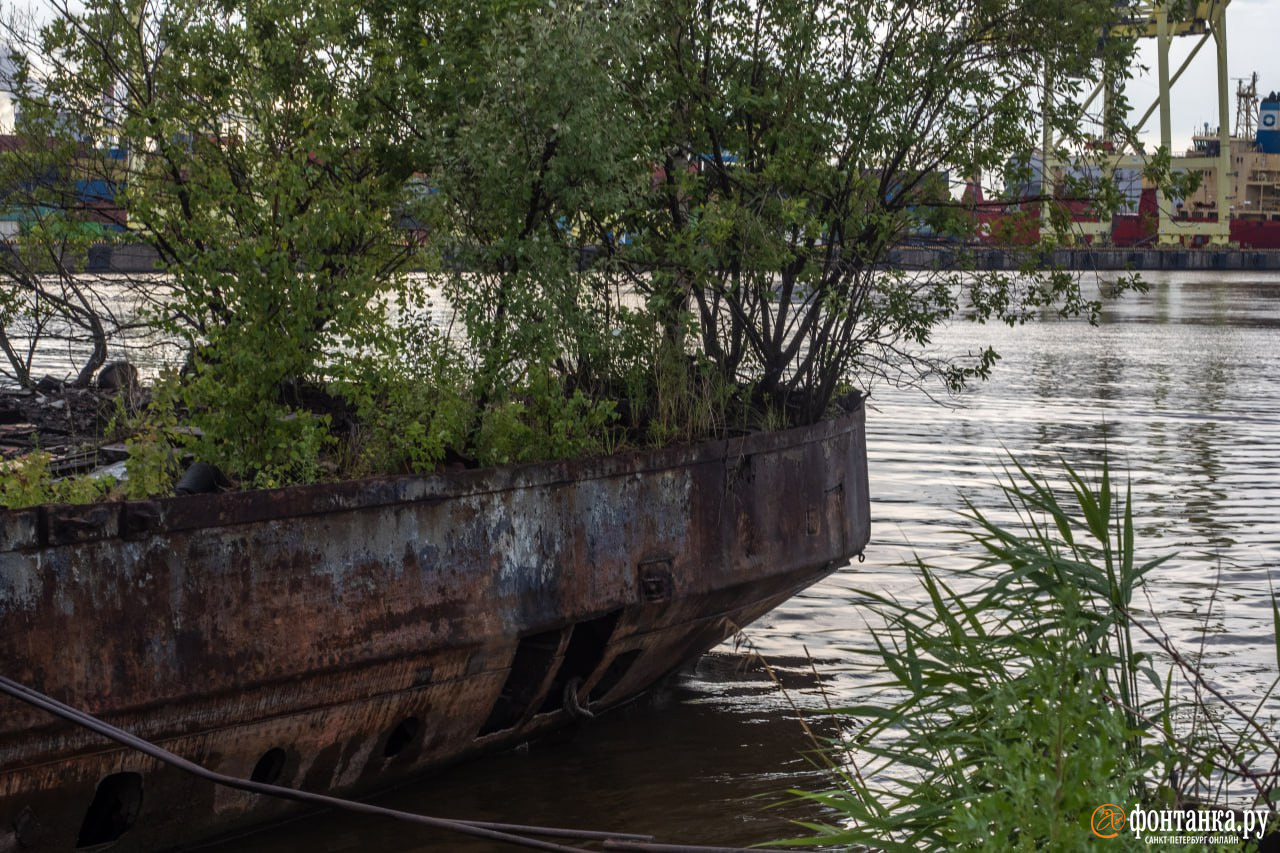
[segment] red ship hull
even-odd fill
[[[975,208],[976,233],[981,244],[999,246],[1024,246],[1033,244],[1039,239],[1039,204],[1030,201],[1008,207],[980,202]],[[1137,212],[1132,214],[1119,214],[1113,217],[1109,245],[1120,247],[1153,245],[1157,242],[1158,212],[1155,189],[1144,189]],[[1280,220],[1232,219],[1230,223],[1230,242],[1241,249],[1280,249]],[[1081,205],[1067,202],[1068,212],[1073,222],[1097,221]],[[1208,238],[1202,235],[1187,235],[1182,243],[1189,248],[1197,248],[1208,244]],[[1178,217],[1174,222],[1191,223],[1213,222],[1214,218]],[[1086,236],[1082,242],[1093,243],[1092,237]]]

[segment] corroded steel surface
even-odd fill
[[[565,690],[600,709],[627,699],[860,552],[870,536],[862,409],[805,429],[590,460],[143,502],[0,512],[0,672],[220,772],[335,794],[363,794],[477,751],[511,745],[566,723]],[[295,806],[203,783],[0,696],[0,851],[64,851],[120,837],[114,850],[156,850],[283,816]]]

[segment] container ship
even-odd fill
[[[1231,172],[1226,173],[1230,243],[1241,249],[1280,249],[1280,93],[1272,92],[1257,102],[1255,84],[1236,93],[1241,102],[1235,134],[1230,139]],[[1069,187],[1078,186],[1099,168],[1083,164],[1050,165],[1050,184],[1053,188],[1053,202],[1077,224],[1079,243],[1120,247],[1155,245],[1159,236],[1158,190],[1143,180],[1140,169],[1125,167],[1115,168],[1113,178],[1128,204],[1110,219],[1110,229],[1100,229],[1091,199],[1072,197]],[[1004,198],[1025,199],[1017,203],[984,200],[980,183],[969,184],[964,197],[974,211],[977,241],[989,245],[1029,245],[1039,239],[1040,193],[1043,160],[1037,151],[1031,158],[1031,180],[1006,188]],[[1202,234],[1177,235],[1178,225],[1218,222],[1218,169],[1196,168],[1200,173],[1200,186],[1186,198],[1171,200],[1172,233],[1177,244],[1190,248],[1207,245],[1209,238]],[[1179,162],[1219,157],[1221,142],[1217,130],[1206,126],[1192,137],[1192,147],[1181,157],[1173,157],[1172,169],[1189,171]]]

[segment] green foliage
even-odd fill
[[[92,503],[108,495],[117,482],[112,477],[73,477],[54,480],[50,467],[52,457],[48,452],[37,449],[15,459],[0,463],[0,507],[13,509],[49,503],[79,504]]]
[[[469,70],[440,82],[450,104],[437,115],[445,144],[422,152],[423,158],[440,157],[430,211],[445,252],[460,264],[446,274],[445,295],[466,330],[477,420],[468,438],[481,460],[544,458],[577,447],[597,447],[609,399],[636,379],[636,353],[646,351],[654,322],[625,307],[611,246],[619,236],[619,214],[634,205],[648,177],[645,125],[635,122],[623,70],[634,65],[638,33],[634,7],[545,6],[516,3],[477,9],[477,19],[447,19],[440,24],[438,50]],[[584,252],[590,245],[601,249],[597,262],[583,269]]]
[[[777,423],[752,423],[749,417],[740,417],[733,410],[734,399],[740,389],[726,382],[715,366],[706,359],[691,358],[669,343],[663,343],[653,361],[653,382],[647,392],[652,400],[653,414],[648,423],[647,438],[654,444],[660,446],[678,442],[691,442],[706,436],[722,434],[731,423],[777,428]]]
[[[610,401],[592,401],[579,390],[565,396],[555,378],[544,372],[531,372],[510,397],[486,410],[481,422],[477,444],[480,464],[497,465],[561,458],[578,458],[602,454],[611,447],[610,427],[615,419],[614,404]]]
[[[34,505],[52,501],[52,477],[49,469],[50,455],[42,451],[36,450],[14,460],[6,462],[0,470],[0,504],[8,508],[16,508]]]
[[[249,352],[237,349],[235,360],[253,374],[228,381],[222,371],[197,369],[196,376],[182,387],[182,398],[189,412],[188,421],[200,431],[190,447],[196,456],[234,477],[242,479],[260,489],[317,481],[321,472],[321,454],[334,442],[329,430],[330,418],[272,399],[288,386],[274,370],[278,365],[266,363],[261,371]],[[267,379],[277,379],[276,384],[268,384]]]
[[[877,850],[953,849],[984,850],[1090,849],[1101,842],[1089,831],[1092,810],[1105,803],[1163,808],[1201,799],[1217,773],[1246,775],[1258,748],[1274,759],[1276,747],[1247,714],[1225,735],[1197,703],[1186,707],[1132,640],[1139,630],[1156,639],[1132,614],[1133,596],[1159,560],[1138,561],[1130,497],[1118,495],[1104,461],[1099,482],[1091,483],[1067,466],[1065,488],[1056,489],[1021,467],[1004,490],[1009,503],[1003,516],[1019,519],[1016,530],[970,505],[971,537],[984,555],[976,565],[951,577],[921,564],[919,603],[905,603],[875,592],[866,593],[882,626],[871,631],[871,646],[857,650],[882,676],[867,703],[839,710],[852,728],[830,748],[840,785],[833,791],[805,795],[835,810],[841,824],[815,827],[814,843],[866,844]],[[1145,847],[1132,833],[1121,833],[1106,849]]]
[[[310,482],[331,472],[336,449],[350,472],[426,470],[452,454],[484,463],[599,452],[628,439],[662,443],[820,419],[841,387],[877,381],[944,381],[952,390],[990,373],[992,351],[959,362],[929,355],[932,330],[959,317],[1011,323],[1050,313],[1094,315],[1098,307],[1076,275],[908,274],[887,265],[889,250],[914,228],[954,236],[967,228],[946,177],[999,168],[1040,141],[1035,121],[1046,86],[1055,95],[1046,130],[1069,146],[1087,141],[1078,98],[1105,68],[1123,69],[1131,44],[1097,37],[1123,8],[1104,0],[1013,5],[978,0],[718,2],[651,0],[635,4],[437,3],[306,4],[300,0],[91,0],[56,13],[18,60],[22,113],[67,156],[119,145],[119,179],[132,233],[157,250],[170,279],[154,301],[149,322],[188,350],[175,401],[194,430],[188,449],[248,485]],[[456,315],[457,327],[415,343],[394,327],[411,265],[426,265]],[[338,411],[315,404],[319,388],[338,389],[355,412]],[[14,317],[21,304],[0,293],[0,320]],[[51,223],[42,236],[78,233]]]
[[[1160,147],[1149,159],[1144,171],[1144,178],[1163,188],[1168,197],[1174,199],[1191,197],[1201,185],[1203,177],[1199,170],[1177,170],[1173,168],[1171,151]]]
[[[111,431],[126,431],[129,435],[125,443],[129,454],[126,463],[125,495],[130,499],[143,499],[170,495],[180,471],[179,457],[184,440],[190,441],[190,433],[179,433],[179,403],[180,389],[176,375],[166,374],[156,381],[152,389],[152,398],[146,409],[135,418],[130,418],[126,412],[118,412]]]
[[[289,399],[290,388],[337,378],[348,363],[333,354],[372,345],[385,333],[384,296],[395,288],[410,247],[392,228],[392,217],[407,204],[407,170],[387,147],[395,119],[376,103],[383,68],[380,44],[369,41],[370,20],[358,7],[269,0],[213,4],[183,0],[154,5],[128,0],[98,0],[81,12],[65,12],[43,30],[42,50],[61,59],[43,81],[42,98],[76,121],[77,136],[114,140],[130,152],[127,195],[130,222],[158,251],[172,282],[151,318],[156,326],[186,343],[191,355],[180,393],[201,435],[200,452],[229,473],[262,484],[314,480],[317,455],[328,442],[326,422]]]
[[[734,0],[705,7],[678,0],[657,0],[648,11],[644,79],[637,114],[661,116],[655,160],[662,168],[644,207],[627,223],[636,240],[631,254],[654,271],[636,286],[653,297],[654,316],[677,342],[688,312],[696,318],[700,347],[728,380],[752,383],[757,406],[805,423],[823,415],[838,386],[855,376],[865,385],[882,376],[891,381],[962,380],[985,373],[982,363],[959,367],[924,355],[933,328],[965,313],[969,288],[1000,292],[1002,310],[975,318],[1005,320],[1046,303],[1075,314],[1085,302],[1080,277],[1051,276],[1036,288],[1020,288],[1008,277],[978,273],[905,274],[887,266],[888,249],[921,224],[951,234],[963,226],[942,180],[942,169],[964,176],[1002,168],[1013,154],[1034,149],[1040,141],[1036,121],[1046,84],[1060,104],[1070,104],[1102,71],[1096,58],[1100,32],[1122,10],[1109,1],[1010,5],[958,0],[845,4],[816,0],[763,4]],[[1052,137],[1083,144],[1086,135],[1079,110],[1062,107],[1045,115]],[[1123,71],[1126,43],[1106,42],[1107,62]]]
[[[355,403],[359,432],[352,440],[354,455],[349,464],[353,473],[426,473],[432,471],[451,452],[459,454],[465,443],[472,415],[464,362],[442,333],[430,324],[430,315],[401,312],[398,331],[393,337],[390,350],[366,359],[355,383],[334,386],[339,394]]]

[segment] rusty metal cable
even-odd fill
[[[778,850],[774,848],[749,848],[672,844],[620,839],[608,839],[603,842],[604,850],[631,851],[635,853],[762,853],[762,849],[766,851],[776,851],[776,853],[794,853],[794,851]]]
[[[595,841],[650,842],[653,836],[438,818],[291,788],[252,781],[216,772],[181,757],[152,743],[6,677],[0,675],[0,691],[10,696],[188,773],[219,785],[252,793],[292,800],[357,813],[389,817],[438,829],[495,840],[523,847],[567,853],[591,853],[581,848],[567,846],[528,836],[538,836]]]

